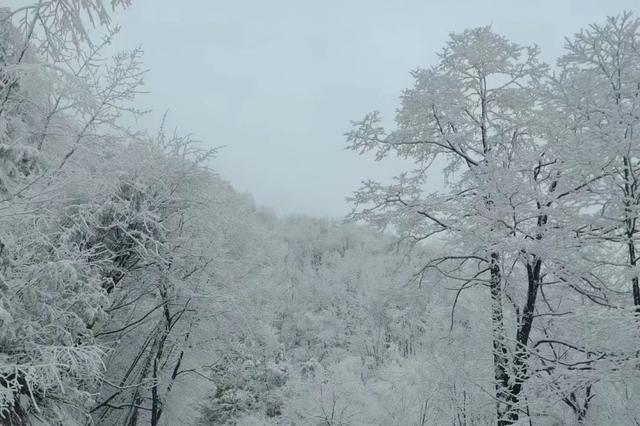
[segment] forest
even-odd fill
[[[361,188],[346,188],[353,211],[343,220],[276,214],[235,189],[211,168],[211,159],[225,153],[160,124],[154,129],[138,129],[136,97],[144,90],[145,67],[141,48],[106,55],[118,31],[112,13],[130,6],[131,0],[42,0],[21,8],[0,7],[0,426],[309,425],[313,426],[390,425],[483,426],[640,425],[640,20],[627,10],[584,26],[583,30],[566,38],[564,52],[552,65],[540,60],[540,47],[517,45],[487,26],[452,33],[433,64],[411,71],[414,85],[401,93],[393,127],[386,129],[379,111],[345,124],[344,147],[378,162],[400,157],[409,166],[389,182],[362,179]],[[426,182],[441,174],[447,183],[440,191],[429,191]]]

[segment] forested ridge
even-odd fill
[[[522,425],[638,425],[640,380],[640,235],[640,21],[629,11],[605,19],[566,39],[564,54],[552,65],[541,62],[539,47],[514,44],[488,26],[452,33],[434,65],[412,71],[414,86],[402,92],[393,129],[386,130],[377,111],[355,121],[345,135],[347,149],[382,160],[395,155],[411,165],[389,183],[365,179],[350,197],[354,210],[344,221],[303,216],[280,217],[237,191],[211,168],[212,157],[225,158],[216,141],[197,142],[159,122],[157,129],[138,130],[138,95],[143,91],[145,71],[141,48],[107,55],[118,29],[111,20],[112,11],[129,7],[130,0],[53,0],[13,9],[0,6],[0,425]],[[447,182],[439,192],[426,191],[426,182],[442,172]]]

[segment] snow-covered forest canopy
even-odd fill
[[[466,426],[640,425],[640,20],[629,11],[601,19],[566,39],[564,54],[550,65],[541,61],[539,47],[517,45],[487,26],[451,34],[434,64],[411,72],[415,84],[402,93],[393,129],[383,128],[381,114],[375,111],[354,122],[345,135],[347,149],[381,160],[398,156],[408,169],[389,182],[366,180],[350,196],[354,211],[343,221],[302,216],[279,217],[238,192],[211,168],[211,158],[225,155],[165,127],[138,130],[136,98],[143,90],[145,72],[142,49],[107,54],[118,29],[111,20],[112,11],[128,8],[130,0],[43,0],[24,7],[0,7],[0,425],[439,425]],[[429,191],[426,181],[443,172],[447,184],[438,192]]]

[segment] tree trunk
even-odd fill
[[[627,239],[627,245],[630,267],[635,270],[637,262],[635,243],[633,239],[637,231],[636,227],[637,215],[633,208],[638,206],[632,206],[630,200],[636,200],[636,177],[633,170],[631,158],[623,157],[624,171],[624,179],[625,181],[623,190],[625,197],[624,203],[625,207],[624,211],[625,213],[624,221],[625,225],[625,235]],[[640,293],[639,278],[635,271],[632,280],[633,303],[637,310],[640,310]]]
[[[491,319],[492,323],[493,356],[496,397],[497,399],[496,408],[496,412],[498,420],[498,426],[507,426],[513,424],[516,419],[509,419],[507,414],[511,412],[511,407],[509,387],[508,356],[508,351],[505,339],[503,312],[502,302],[501,273],[499,263],[499,254],[495,252],[490,255],[491,259],[490,272],[490,290],[492,315]]]

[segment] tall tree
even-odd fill
[[[611,289],[630,291],[632,304],[640,309],[640,286],[638,280],[638,218],[640,214],[640,145],[638,138],[640,119],[640,52],[637,47],[640,42],[640,19],[634,18],[629,11],[614,17],[609,17],[603,25],[594,24],[567,40],[566,46],[567,52],[560,60],[561,71],[556,80],[557,96],[557,111],[561,112],[564,126],[572,129],[572,144],[575,148],[573,162],[580,162],[586,171],[602,177],[590,185],[590,202],[599,208],[595,221],[586,232],[591,238],[596,238],[603,250],[604,257],[599,259],[604,273],[613,273],[609,278]],[[616,284],[612,279],[617,276]]]
[[[523,48],[483,27],[453,35],[440,55],[440,63],[433,68],[414,71],[415,87],[404,92],[401,107],[396,117],[397,129],[387,134],[381,126],[378,113],[369,114],[347,134],[351,149],[364,153],[374,150],[379,161],[391,152],[414,161],[416,169],[400,174],[390,186],[368,181],[351,198],[357,206],[350,217],[383,227],[390,226],[403,237],[419,242],[439,234],[443,237],[447,254],[428,260],[422,271],[434,269],[449,278],[460,282],[458,293],[478,285],[487,286],[490,294],[496,412],[499,425],[513,424],[526,409],[522,404],[523,389],[530,375],[529,360],[533,347],[531,339],[545,269],[544,258],[548,255],[557,261],[548,250],[562,239],[558,229],[563,230],[563,216],[550,220],[550,213],[563,210],[558,200],[576,190],[553,168],[557,161],[536,129],[539,104],[536,97],[539,81],[545,74],[546,66],[537,61],[538,50],[534,47]],[[424,187],[432,165],[443,166],[447,178],[446,193],[425,194]],[[513,329],[504,324],[511,317],[515,323]],[[505,303],[511,307],[510,314],[505,314]]]

